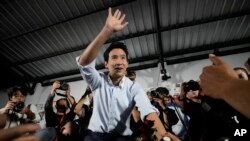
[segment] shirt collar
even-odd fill
[[[119,83],[119,87],[122,88],[124,87],[126,75],[125,77],[124,75],[122,79]],[[108,82],[109,84],[114,86],[114,85],[109,75],[108,76]]]

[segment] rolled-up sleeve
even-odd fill
[[[140,116],[142,121],[144,121],[145,117],[149,114],[155,112],[159,115],[159,113],[158,109],[153,106],[150,102],[147,96],[145,91],[144,90],[139,87],[141,86],[136,86],[137,89],[134,90],[134,94],[136,94],[134,96],[135,106],[139,108],[138,109],[140,112]]]
[[[83,66],[79,64],[79,60],[80,56],[78,56],[77,58],[76,56],[76,61],[81,74],[83,78],[90,86],[92,90],[96,89],[100,83],[100,77],[99,79],[100,75],[99,73],[95,68],[95,60],[93,60],[90,64]]]

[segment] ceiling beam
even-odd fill
[[[208,56],[210,55],[206,54],[203,54],[199,55],[192,56],[186,57],[184,57],[176,59],[165,60],[168,65],[172,65],[176,64],[189,62],[194,61],[205,59],[208,59]],[[217,56],[224,56],[229,55],[242,53],[246,52],[250,52],[250,46],[248,47],[243,48],[231,49],[233,50],[219,51],[217,52]]]
[[[121,3],[112,4],[107,7],[106,7],[99,9],[96,10],[88,13],[73,17],[74,18],[70,18],[66,20],[58,22],[42,27],[29,31],[13,36],[2,39],[1,41],[5,41],[9,40],[23,36],[28,35],[28,34],[43,30],[51,27],[65,23],[73,20],[81,18],[85,16],[91,15],[92,14],[97,13],[101,11],[103,11],[109,8],[110,7],[114,7],[122,5],[133,2],[134,1],[136,0],[126,0],[124,1],[119,2]]]
[[[217,49],[229,47],[240,45],[249,44],[250,42],[250,37],[246,38],[244,38],[236,40],[233,40],[225,42],[219,42],[211,44],[199,46],[185,49],[172,52],[164,53],[164,58],[175,56],[186,54],[193,53],[201,52],[204,51]]]
[[[245,10],[234,13],[229,14],[227,13],[224,15],[220,15],[212,17],[211,17],[204,19],[196,20],[184,23],[179,23],[172,25],[170,25],[166,27],[162,27],[161,31],[166,31],[182,28],[193,26],[209,23],[225,20],[230,19],[241,17],[245,16],[250,15],[250,9],[246,10]]]
[[[163,32],[186,27],[198,25],[207,23],[219,21],[237,17],[249,15],[250,14],[250,10],[246,10],[244,11],[238,12],[228,15],[219,16],[213,17],[206,19],[198,20],[190,22],[177,24],[176,25],[172,25],[165,27],[161,27],[160,32]],[[45,55],[37,56],[33,58],[28,59],[13,63],[10,65],[13,66],[21,65],[25,64],[41,60],[65,54],[78,51],[85,49],[88,45],[87,43],[86,45],[78,46],[73,48],[67,49],[62,50],[64,51],[59,51],[51,53]],[[152,29],[153,30],[144,31],[132,34],[119,37],[113,39],[109,39],[106,43],[107,43],[124,40],[148,35],[157,33],[156,31]]]
[[[198,57],[193,56],[189,57],[184,57],[177,59],[172,59],[168,60],[167,58],[181,55],[185,54],[196,53],[203,51],[209,50],[213,50],[216,47],[220,48],[219,49],[223,48],[230,47],[229,45],[233,45],[235,43],[233,42],[228,42],[227,45],[229,46],[225,46],[226,44],[223,46],[220,44],[214,44],[209,46],[211,46],[209,49],[200,47],[198,48],[186,49],[181,51],[173,52],[168,53],[164,54],[164,62],[167,62],[168,65],[176,64],[181,63],[193,61],[203,59],[209,58],[207,54],[203,55],[195,55]],[[78,69],[76,70],[68,71],[60,73],[50,75],[43,77],[42,77],[35,79],[35,81],[40,82],[47,80],[59,78],[73,75],[80,74],[80,73]],[[227,50],[225,51],[220,51],[220,49],[217,53],[217,55],[221,56],[224,55],[228,55],[238,53],[246,52],[250,51],[249,47],[243,47],[245,48]],[[146,62],[152,60],[159,59],[159,56],[155,55],[156,56],[148,56],[135,59],[131,59],[129,60],[129,64],[134,64],[142,62],[142,61]],[[104,65],[100,65],[95,68],[98,70],[105,69]],[[139,66],[143,66],[145,65],[141,65]],[[136,71],[138,69],[137,67]]]
[[[202,55],[198,55],[192,56],[179,58],[177,59],[173,59],[165,60],[165,61],[168,65],[172,65],[176,64],[189,62],[194,61],[205,59],[208,59],[208,54],[200,54]],[[235,54],[247,52],[250,52],[250,45],[249,47],[233,49],[231,50],[222,51],[218,51],[218,56],[222,56]],[[136,71],[146,69],[153,68],[157,67],[159,62],[155,62],[155,63],[140,65],[141,66],[129,67],[128,69],[134,70]],[[60,80],[68,82],[71,82],[83,80],[84,79],[80,76],[76,76],[78,77],[74,77],[65,79],[60,79]],[[42,84],[42,86],[49,86],[53,84],[53,82],[41,82]],[[55,77],[52,78],[55,79]],[[80,75],[80,72],[79,73]]]
[[[157,41],[158,46],[159,50],[159,59],[161,66],[161,70],[160,70],[162,74],[167,74],[167,70],[165,69],[165,65],[163,55],[163,51],[164,53],[163,49],[162,40],[161,31],[160,27],[161,29],[160,20],[159,14],[158,1],[156,0],[154,0],[154,6],[156,25]]]
[[[135,71],[147,69],[152,68],[154,68],[158,66],[158,62],[154,62],[156,63],[145,64],[140,66],[136,66],[130,67],[127,69],[135,70]],[[74,77],[65,79],[60,79],[60,81],[71,82],[83,80],[84,79],[80,76],[78,76]],[[50,81],[48,82],[41,82],[42,86],[49,86],[53,84],[54,83]]]
[[[45,59],[50,58],[57,56],[58,56],[69,53],[78,51],[83,50],[89,45],[87,43],[86,45],[82,45],[74,48],[65,49],[62,51],[55,52],[47,54],[48,55],[43,55],[32,58],[17,62],[11,64],[11,66],[14,66],[21,65],[29,63],[34,62]],[[117,41],[125,40],[127,39],[143,36],[153,34],[156,32],[152,30],[150,31],[145,31],[136,33],[129,35],[127,35],[115,38],[116,39],[109,39],[106,43],[106,44],[109,43]]]

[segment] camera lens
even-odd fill
[[[68,90],[69,86],[66,82],[61,83],[61,86],[59,88],[59,89],[64,90],[66,90],[64,91]]]
[[[20,102],[16,103],[13,109],[13,111],[19,113],[21,110],[22,112],[22,110],[24,107],[24,102]]]
[[[150,95],[155,98],[156,98],[158,94],[157,93],[157,92],[153,90],[153,92],[152,90]]]

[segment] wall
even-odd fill
[[[137,76],[136,81],[138,81],[140,85],[142,85],[145,89],[146,90],[151,87],[156,87],[161,85],[164,86],[168,87],[170,84],[175,83],[182,83],[180,82],[191,80],[189,79],[197,80],[202,71],[202,68],[207,65],[209,65],[212,63],[207,59],[204,60],[194,61],[193,62],[178,64],[167,66],[166,67],[166,68],[168,72],[171,77],[172,78],[167,81],[162,81],[159,67],[142,70],[136,72]],[[51,86],[47,87],[42,87],[39,83],[36,87],[35,94],[31,96],[27,96],[26,100],[26,104],[44,104],[48,95],[50,92]],[[223,56],[222,59],[228,62],[233,66],[231,67],[244,67],[244,63],[250,55],[249,51],[248,53],[237,54],[235,55]],[[78,81],[74,82],[70,82],[69,85],[71,86],[72,94],[75,98],[78,101],[84,92],[87,85],[85,81]],[[6,104],[7,98],[6,90],[2,90],[0,95],[0,107],[2,107]],[[55,100],[59,98],[60,97],[56,97]]]

